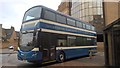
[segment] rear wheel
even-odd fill
[[[65,58],[65,56],[63,52],[61,52],[58,56],[58,62],[64,62]]]

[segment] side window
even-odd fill
[[[57,22],[63,23],[66,23],[66,18],[65,17],[61,15],[57,15],[57,20],[56,18]]]
[[[83,45],[83,41],[82,37],[76,37],[76,46],[80,46]]]
[[[85,37],[83,37],[83,45],[86,45],[87,43],[87,38]]]
[[[67,19],[67,24],[74,26],[75,26],[75,20],[68,18]]]
[[[65,35],[56,35],[57,37],[58,45],[56,46],[62,46],[62,47],[67,45],[67,36]]]
[[[74,36],[68,36],[67,39],[67,45],[70,46],[75,46],[76,45],[75,41],[76,43],[76,37]]]
[[[86,29],[90,29],[89,30],[91,29],[90,26],[90,25],[86,25]]]
[[[92,25],[91,29],[94,31],[95,29]]]
[[[78,27],[82,27],[82,22],[76,21],[76,26]]]
[[[54,13],[50,11],[48,11],[46,10],[44,14],[44,17],[45,19],[55,21],[55,13]]]
[[[83,22],[83,28],[86,28],[86,26]]]
[[[66,40],[62,39],[58,39],[58,46],[66,46]]]

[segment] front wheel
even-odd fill
[[[58,62],[64,62],[65,58],[65,56],[63,52],[61,52],[58,56]]]

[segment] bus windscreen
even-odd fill
[[[24,21],[26,21],[36,19],[40,18],[41,14],[41,7],[36,7],[29,9],[25,14],[23,20]]]

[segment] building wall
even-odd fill
[[[13,33],[11,37],[8,41],[9,41],[9,44],[14,46],[14,50],[17,50],[18,44],[18,40],[16,34],[16,32],[14,30]]]
[[[103,37],[103,31],[104,25],[103,20],[104,22],[103,17],[103,5],[102,4],[103,0],[79,0],[79,3],[78,0],[72,0],[72,1],[71,16],[79,19],[89,23],[93,25],[96,29],[97,35],[97,40],[99,42],[103,42],[103,38],[102,38],[98,37],[98,36],[102,36]]]
[[[60,2],[62,3],[58,6],[58,10],[56,10],[65,14],[70,15],[71,13],[70,9],[71,7],[71,3],[69,2]]]
[[[119,3],[117,2],[105,2],[104,5],[105,19],[105,24],[106,26],[113,22],[119,18],[120,18],[120,12],[118,12],[118,10],[120,11],[120,9],[117,8],[119,7]]]
[[[8,41],[3,41],[2,44],[2,49],[8,48],[10,46],[7,46],[11,43]]]
[[[0,48],[2,48],[2,24],[0,24]]]
[[[71,16],[78,18],[84,21],[89,22],[93,20],[93,16],[96,15],[101,15],[102,19],[103,17],[102,4],[102,0],[97,0],[91,1],[87,0],[89,1],[81,0],[79,0],[79,2],[76,0],[77,1],[73,0],[72,1],[72,5],[71,12]]]
[[[97,42],[97,51],[100,52],[104,52],[104,42]]]
[[[120,28],[119,22],[120,22],[120,0],[119,1],[119,2],[105,2],[103,3],[104,13],[104,22],[105,26],[104,33],[104,42],[105,46],[104,44],[105,48],[105,64],[108,65],[113,66],[120,65],[119,58],[117,57],[120,57],[120,55],[117,53],[120,53],[119,48],[120,50],[119,45],[120,43],[118,42],[120,39],[118,39],[120,36],[120,35],[116,36],[118,35],[116,34],[120,34],[119,30],[120,31],[119,27]],[[112,26],[117,25],[119,26],[117,27],[115,27],[115,28]]]
[[[13,47],[14,45],[14,50],[17,50],[18,44],[17,34],[13,26],[12,28],[10,29],[14,31],[13,32],[10,38],[4,41],[2,41],[1,49],[2,47],[2,49],[7,48],[12,45]],[[1,34],[2,32],[2,36],[6,36],[7,34],[3,28]]]

